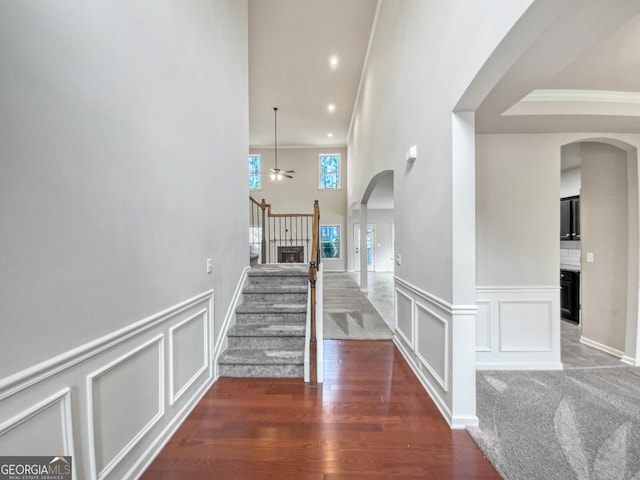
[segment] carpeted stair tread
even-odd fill
[[[236,311],[238,313],[306,313],[307,309],[306,303],[283,303],[261,302],[246,302],[237,306]]]
[[[283,265],[278,265],[267,264],[263,265],[256,265],[247,273],[248,277],[272,276],[277,277],[308,277],[309,273],[309,267],[305,264]]]
[[[281,336],[288,337],[305,337],[306,324],[284,324],[262,323],[248,323],[246,324],[235,324],[229,331],[229,336],[248,337],[277,337]]]
[[[276,350],[235,349],[234,349],[228,349],[220,356],[219,365],[303,365],[304,361],[304,352],[297,350],[280,349]]]
[[[283,294],[287,293],[300,294],[307,294],[307,284],[299,285],[250,285],[245,286],[242,293],[249,294],[255,293],[260,294]]]

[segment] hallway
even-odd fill
[[[222,378],[213,385],[142,477],[149,480],[270,479],[379,479],[397,476],[406,479],[443,478],[460,479],[496,479],[500,478],[466,431],[450,429],[391,341],[325,341],[325,382],[317,388],[306,386],[298,379],[254,379]]]

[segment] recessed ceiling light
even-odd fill
[[[329,112],[333,112],[334,111],[336,107],[335,104],[331,103],[329,104],[328,104],[327,108]]]
[[[330,131],[327,136],[331,138],[332,136],[333,138],[333,135]]]
[[[338,57],[334,55],[335,56],[331,56],[329,62],[331,67],[335,69],[337,66],[339,62],[339,61]]]

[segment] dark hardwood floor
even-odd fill
[[[334,480],[395,478],[410,479],[497,479],[501,478],[465,431],[450,429],[391,341],[328,341],[324,342],[325,365],[324,384],[316,388],[307,386],[299,379],[249,379],[221,378],[211,388],[141,478],[148,480],[178,479],[183,480],[225,479]]]

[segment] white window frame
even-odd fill
[[[338,224],[321,224],[320,227],[334,227],[338,228],[338,257],[324,257],[322,254],[323,249],[322,248],[322,236],[320,233],[319,243],[320,241],[320,257],[322,261],[328,261],[341,260],[343,252],[342,225]]]
[[[318,189],[322,191],[338,191],[342,190],[342,158],[340,153],[321,153],[318,157]],[[322,186],[322,174],[323,176],[322,167],[322,157],[338,157],[337,188],[326,188]]]
[[[262,163],[261,154],[249,154],[248,159],[252,157],[257,157],[259,160],[259,165],[260,169],[257,173],[253,173],[249,172],[248,174],[250,179],[251,174],[252,175],[259,175],[259,177],[262,173]],[[249,189],[251,191],[261,191],[263,188],[262,179],[260,176],[260,188],[251,188],[251,184],[249,179]]]

